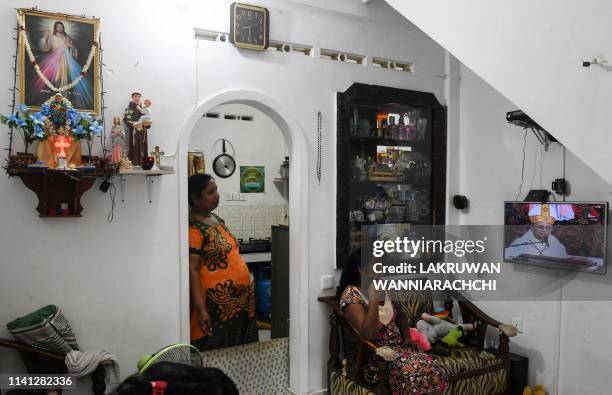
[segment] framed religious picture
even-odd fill
[[[19,9],[18,13],[19,25],[19,61],[20,101],[33,109],[38,109],[49,97],[58,92],[68,99],[76,110],[99,113],[100,108],[99,73],[100,69],[99,44],[99,19],[44,12],[31,9]]]
[[[264,166],[240,166],[240,193],[265,193],[265,171]]]
[[[199,150],[194,150],[192,151],[188,151],[188,176],[196,174],[204,174],[206,173],[204,153]]]

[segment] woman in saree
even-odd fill
[[[188,190],[190,210],[189,223],[189,274],[191,302],[190,306],[191,318],[190,324],[192,344],[202,351],[257,341],[258,339],[253,289],[248,267],[239,252],[238,243],[225,224],[223,220],[212,212],[219,205],[219,195],[215,181],[208,174],[196,174],[189,177]]]

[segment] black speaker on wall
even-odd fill
[[[453,205],[456,209],[460,209],[460,210],[468,208],[469,204],[469,201],[467,197],[463,195],[454,195],[453,200]]]

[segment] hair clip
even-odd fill
[[[153,391],[152,390],[152,395],[164,395],[165,391],[167,387],[167,382],[165,381],[152,381],[151,384]]]

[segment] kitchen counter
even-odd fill
[[[241,255],[246,263],[255,262],[270,262],[271,260],[271,252],[263,252],[259,253],[241,253]]]

